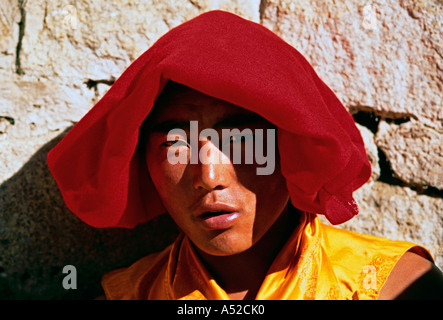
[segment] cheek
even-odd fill
[[[284,177],[283,177],[278,169],[272,175],[266,176],[257,176],[253,179],[247,179],[248,175],[243,176],[244,179],[240,179],[241,183],[249,192],[255,196],[254,208],[249,208],[255,211],[254,224],[254,242],[261,238],[277,219],[287,204],[289,199],[289,195]]]
[[[151,179],[161,199],[165,202],[178,197],[183,193],[179,191],[184,176],[186,165],[169,163],[164,155],[160,152],[147,152],[146,157],[146,162]],[[168,204],[164,203],[165,207],[168,208]]]
[[[190,219],[189,209],[191,196],[189,193],[191,188],[186,188],[185,173],[186,165],[177,164],[173,165],[167,161],[158,159],[158,157],[155,156],[151,157],[147,157],[147,164],[151,179],[164,206],[170,216],[182,231],[187,234],[192,234],[192,222]]]
[[[289,198],[289,193],[287,187],[285,178],[282,175],[279,170],[273,174],[269,176],[262,176],[263,178],[258,181],[253,187],[255,192],[257,196],[257,207],[264,208],[264,211],[280,211],[274,208],[280,208],[283,203],[285,206]]]
[[[277,166],[272,174],[268,175],[257,175],[257,169],[260,166],[243,164],[244,165],[235,165],[236,176],[238,182],[242,187],[250,192],[254,193],[257,197],[257,201],[270,199],[272,202],[272,198],[277,194],[287,194],[286,180],[281,174],[279,166]]]

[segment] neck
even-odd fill
[[[298,215],[293,212],[286,207],[285,209],[276,221],[263,237],[249,249],[241,253],[228,256],[217,256],[209,255],[199,250],[197,250],[205,265],[208,270],[216,280],[223,288],[231,299],[255,299],[257,293],[272,263],[294,230],[298,222]]]

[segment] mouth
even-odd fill
[[[239,217],[240,215],[239,211],[235,208],[229,205],[217,203],[213,204],[206,204],[200,207],[200,213],[198,217],[199,222],[208,230],[218,230],[227,229],[231,227]]]

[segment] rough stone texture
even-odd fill
[[[399,179],[412,186],[432,186],[443,190],[443,131],[439,132],[420,123],[411,121],[400,125],[390,125],[385,122],[380,123],[379,130],[376,136],[376,143],[385,154],[391,163],[392,169]]]
[[[330,85],[342,101],[350,107],[367,106],[375,110],[382,111],[391,116],[412,115],[433,126],[441,126],[443,118],[442,95],[443,46],[441,42],[443,5],[438,1],[401,1],[397,0],[369,1],[323,1],[319,0],[309,1],[279,0],[281,1],[266,1],[267,5],[262,18],[263,24],[273,30],[301,51],[311,62],[324,81]]]
[[[224,9],[261,23],[278,34],[304,54],[327,84],[331,87],[354,115],[365,142],[374,171],[370,182],[355,193],[362,212],[357,217],[341,226],[355,231],[415,242],[427,247],[434,256],[439,267],[443,268],[443,209],[442,154],[443,118],[442,98],[443,66],[442,21],[443,5],[439,0],[338,1],[244,0],[163,0],[138,1],[128,0],[91,1],[83,0],[2,0],[0,10],[0,298],[69,299],[94,297],[99,291],[99,279],[102,272],[127,264],[146,253],[159,250],[173,239],[177,231],[166,216],[131,230],[93,229],[81,222],[66,208],[46,165],[46,154],[75,122],[79,120],[106,91],[127,66],[169,29],[203,12],[213,9]],[[64,290],[62,286],[62,267],[68,264],[76,265],[78,274],[78,290]]]
[[[295,47],[308,59],[322,78],[334,91],[354,115],[359,115],[361,130],[374,171],[371,181],[355,194],[361,209],[360,215],[340,227],[401,240],[408,240],[426,246],[432,252],[439,266],[443,267],[443,208],[442,191],[443,157],[442,153],[443,137],[443,109],[442,104],[443,64],[442,21],[443,7],[441,1],[412,0],[364,1],[315,1],[267,0],[262,7],[261,22]]]

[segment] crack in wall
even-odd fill
[[[409,113],[389,111],[383,111],[374,109],[368,106],[351,106],[349,110],[355,121],[357,123],[367,128],[375,135],[378,130],[379,124],[381,120],[398,125],[418,118],[414,115]],[[400,179],[392,168],[388,158],[381,148],[377,146],[378,162],[380,169],[380,175],[376,180],[394,186],[407,187],[417,192],[417,194],[429,196],[435,198],[443,198],[443,190],[431,186],[408,183]]]
[[[433,186],[423,185],[408,183],[398,178],[393,170],[388,158],[382,150],[378,146],[377,148],[379,160],[380,174],[377,180],[384,183],[395,186],[406,187],[414,191],[419,195],[425,195],[434,198],[443,198],[443,191]]]
[[[115,78],[113,77],[109,78],[111,79],[99,79],[101,80],[88,79],[88,80],[84,82],[87,86],[89,89],[96,88],[98,84],[103,83],[101,84],[111,85],[115,82]]]
[[[103,90],[99,90],[99,84],[104,84],[111,87],[116,80],[115,77],[111,76],[110,77],[109,79],[87,79],[87,80],[83,82],[87,87],[88,89],[93,90],[94,90],[94,100],[93,98],[94,103],[99,100],[104,93]]]
[[[264,14],[268,4],[268,0],[260,0],[259,9],[259,18],[260,24],[264,24],[263,23]]]
[[[88,89],[92,89],[97,90],[98,83],[99,84],[105,84],[110,86],[114,83],[116,79],[115,78],[111,76],[109,79],[98,79],[100,80],[89,79],[84,82],[88,88]]]
[[[21,18],[18,24],[19,30],[17,45],[16,50],[16,58],[15,62],[16,68],[16,73],[19,75],[23,75],[24,71],[22,70],[20,56],[22,48],[22,43],[25,32],[26,20],[26,12],[25,8],[27,0],[18,0],[18,5]]]
[[[5,134],[10,126],[16,125],[15,124],[15,119],[9,116],[1,116],[0,114],[0,135]]]
[[[405,112],[401,112],[385,110],[378,110],[373,108],[373,107],[361,105],[355,105],[349,107],[349,111],[353,117],[356,122],[364,126],[369,129],[372,133],[376,134],[378,130],[378,126],[381,120],[382,120],[388,123],[393,123],[398,125],[410,121],[413,119],[418,120],[417,116],[411,113]]]

